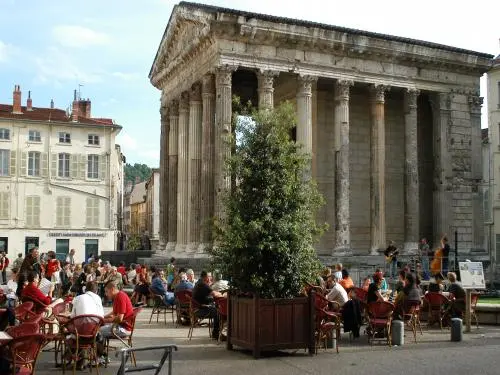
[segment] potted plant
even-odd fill
[[[231,289],[228,304],[228,328],[227,345],[229,350],[234,345],[252,350],[254,356],[258,358],[262,351],[307,348],[312,353],[314,349],[314,301],[300,293],[305,283],[314,279],[320,267],[313,244],[323,227],[317,224],[315,216],[322,199],[309,175],[310,158],[291,137],[295,121],[295,112],[291,103],[283,103],[275,109],[245,112],[245,116],[235,115],[236,140],[233,147],[233,153],[227,163],[233,182],[231,191],[226,200],[224,218],[219,224],[215,235],[216,245],[210,251],[214,265],[230,279]]]

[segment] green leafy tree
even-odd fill
[[[150,167],[145,164],[140,164],[136,163],[133,165],[127,163],[124,168],[125,178],[125,182],[129,182],[135,183],[137,176],[140,182],[147,180],[151,175],[152,171]]]
[[[139,236],[137,235],[132,235],[129,239],[127,246],[129,251],[130,250],[132,251],[139,250],[141,247],[141,240]]]
[[[235,115],[236,140],[231,157],[227,164],[233,179],[232,190],[225,202],[225,218],[215,229],[216,246],[209,250],[213,258],[214,266],[230,279],[232,287],[243,293],[255,293],[264,298],[293,298],[299,294],[306,281],[312,281],[320,266],[313,245],[323,228],[315,221],[315,214],[323,201],[314,183],[307,178],[310,159],[290,137],[295,123],[295,112],[291,103],[285,103],[272,110],[252,111],[245,117]]]

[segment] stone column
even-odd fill
[[[169,108],[162,105],[160,110],[161,116],[161,126],[160,149],[160,182],[159,199],[160,205],[159,209],[160,213],[159,244],[157,250],[161,251],[165,250],[168,239],[168,209],[169,205],[168,196],[168,183],[169,163],[168,159],[169,151]]]
[[[177,240],[177,203],[178,181],[178,134],[179,112],[179,104],[177,100],[173,100],[170,106],[169,117],[170,122],[169,126],[168,147],[168,198],[168,215],[167,226],[168,230],[167,239],[167,251],[172,253],[175,249]]]
[[[270,109],[274,107],[274,79],[280,72],[265,70],[257,72],[258,85],[259,107],[261,109]]]
[[[224,195],[230,190],[231,182],[230,176],[227,172],[225,164],[227,159],[231,153],[231,146],[230,142],[231,138],[232,106],[232,74],[237,68],[228,65],[217,68],[216,73],[216,121],[214,134],[215,138],[214,142],[215,146],[214,163],[214,179],[215,189],[214,204],[215,216],[218,221],[223,220],[224,216],[223,199]]]
[[[434,214],[433,227],[433,247],[439,246],[441,238],[443,234],[448,234],[450,242],[452,234],[452,215],[450,214],[452,205],[452,170],[451,166],[452,162],[448,147],[448,128],[451,121],[451,99],[449,93],[437,93],[431,98],[431,103],[433,115],[433,143],[434,165],[433,207]]]
[[[189,129],[189,181],[188,186],[189,208],[189,227],[189,251],[195,251],[198,249],[200,236],[200,228],[201,180],[201,159],[202,127],[202,112],[201,87],[201,83],[196,83],[191,87],[190,98]]]
[[[200,235],[200,245],[197,252],[203,252],[211,241],[211,223],[214,213],[214,184],[213,171],[214,135],[215,113],[215,89],[214,76],[211,74],[207,74],[203,77],[202,86],[202,105],[203,109],[202,120],[202,142],[201,147],[202,159],[201,182],[201,211],[200,224],[201,228]]]
[[[335,87],[335,126],[338,130],[339,138],[339,145],[336,169],[336,196],[337,200],[336,205],[336,236],[335,251],[350,251],[350,160],[349,156],[350,152],[349,129],[349,94],[350,88],[354,82],[350,80],[337,80]]]
[[[185,251],[189,240],[188,236],[189,226],[189,216],[188,203],[189,199],[188,192],[188,165],[189,129],[189,92],[182,92],[179,107],[179,131],[178,136],[179,142],[178,146],[179,150],[178,175],[177,214],[177,237],[176,252],[181,252]]]
[[[417,143],[418,136],[417,127],[417,99],[420,91],[413,89],[406,89],[405,92],[405,182],[405,230],[404,251],[408,254],[414,254],[418,252],[418,245],[420,233],[419,228],[420,215],[419,212],[419,183]]]
[[[370,87],[371,95],[371,172],[371,249],[371,255],[378,255],[378,251],[386,247],[385,194],[385,97],[385,93],[387,90],[387,86],[377,84]]]
[[[312,84],[317,81],[317,77],[308,75],[298,75],[298,86],[296,99],[297,101],[297,116],[298,118],[296,134],[297,142],[303,146],[303,151],[312,157],[313,152],[312,143]],[[311,169],[308,174],[309,178],[311,174]]]

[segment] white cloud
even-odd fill
[[[99,82],[101,79],[100,74],[82,69],[70,54],[66,53],[55,47],[50,47],[42,57],[36,57],[35,62],[38,69],[35,81],[42,84],[51,83],[57,86],[61,84],[61,82],[70,81],[81,83],[92,83]]]
[[[107,34],[95,31],[86,27],[75,25],[61,25],[54,27],[52,31],[55,38],[58,43],[65,47],[79,48],[83,48],[91,46],[106,45],[110,43],[111,39]]]
[[[118,135],[117,139],[117,143],[121,144],[125,152],[125,155],[127,155],[127,152],[133,151],[137,149],[137,140],[132,137],[127,133],[123,131]]]
[[[154,163],[148,163],[148,165],[158,165],[160,156],[160,150],[158,149],[148,149],[150,150],[146,150],[138,152],[138,154],[141,158],[141,160],[143,159],[147,161],[154,161]]]

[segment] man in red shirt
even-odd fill
[[[130,321],[134,314],[132,304],[128,295],[124,292],[119,290],[113,281],[109,281],[105,286],[105,293],[107,298],[113,301],[113,308],[111,312],[104,316],[104,322],[107,323],[100,330],[101,334],[103,338],[112,337],[112,329],[113,323],[119,324],[117,325],[115,332],[118,336],[123,337],[129,335],[132,329],[131,321]]]

